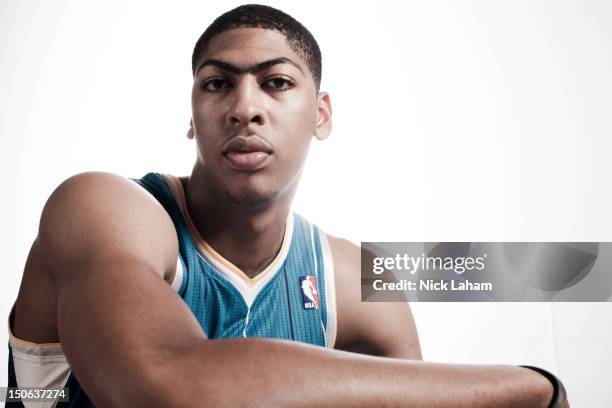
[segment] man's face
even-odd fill
[[[304,61],[291,48],[282,34],[274,30],[255,28],[238,28],[226,31],[212,38],[205,53],[197,62],[192,95],[192,129],[198,145],[198,165],[212,187],[227,194],[234,202],[250,205],[263,204],[294,190],[313,134],[322,139],[328,135],[331,124],[328,95],[317,93],[312,75]]]

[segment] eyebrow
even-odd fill
[[[289,64],[299,69],[302,74],[304,73],[301,67],[296,63],[290,59],[285,57],[275,58],[242,68],[224,61],[216,59],[207,59],[198,66],[195,72],[196,76],[200,70],[206,66],[214,66],[234,74],[238,75],[246,73],[255,74],[278,64]]]

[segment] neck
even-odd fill
[[[199,232],[209,245],[248,276],[252,278],[260,272],[272,261],[279,251],[282,244],[291,201],[294,192],[293,188],[267,203],[251,207],[233,202],[224,192],[216,191],[206,179],[197,173],[195,167],[189,179],[181,179],[185,191],[188,210],[195,225]]]

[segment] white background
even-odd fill
[[[304,22],[319,41],[324,59],[323,89],[331,93],[334,110],[334,130],[330,140],[314,142],[294,208],[330,233],[361,241],[612,241],[611,147],[612,121],[612,7],[610,1],[433,1],[354,3],[322,1],[270,2]],[[0,5],[0,171],[3,176],[0,205],[0,245],[3,263],[0,278],[0,316],[6,316],[15,298],[27,253],[36,233],[39,215],[48,195],[66,177],[85,170],[104,170],[135,178],[151,171],[187,175],[194,161],[196,148],[185,136],[190,115],[190,58],[194,42],[215,16],[239,4],[235,2],[67,1],[1,0]],[[612,304],[413,304],[426,360],[540,365],[563,376],[575,407],[612,406],[612,358],[608,348],[612,335]],[[0,369],[0,384],[6,384],[6,369]],[[6,344],[6,330],[1,330],[0,344]],[[6,353],[1,353],[0,367],[6,367]]]

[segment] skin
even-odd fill
[[[277,64],[253,74],[237,75],[213,65],[202,66],[196,73],[192,94],[192,122],[188,135],[196,140],[198,147],[198,160],[187,183],[188,207],[198,229],[213,247],[247,274],[253,276],[274,257],[281,245],[285,221],[312,138],[325,139],[331,131],[331,106],[329,96],[325,93],[318,94],[307,67],[287,44],[284,36],[276,31],[250,28],[230,30],[212,39],[206,53],[195,66],[211,60],[221,61],[241,69],[278,58],[286,58],[297,63],[298,67],[290,63]],[[234,136],[249,134],[268,143],[274,151],[264,168],[255,172],[237,171],[231,168],[222,153],[224,145]]]
[[[346,240],[330,237],[336,276],[338,327],[336,351],[299,343],[270,339],[208,340],[189,309],[170,287],[179,250],[173,222],[158,202],[130,180],[106,173],[84,173],[66,180],[54,192],[44,207],[38,234],[29,255],[15,308],[14,335],[32,342],[60,342],[73,371],[96,406],[216,406],[353,407],[357,406],[422,407],[546,407],[553,393],[550,383],[536,372],[516,367],[431,364],[422,362],[416,327],[407,303],[361,303],[360,298],[360,249]],[[329,94],[319,93],[305,64],[276,31],[240,27],[215,36],[200,63],[212,59],[228,63],[244,72],[237,74],[210,64],[196,73],[192,95],[192,122],[187,136],[197,141],[198,159],[189,178],[183,178],[189,210],[199,231],[217,251],[248,275],[255,276],[274,256],[280,247],[287,215],[312,137],[325,140],[331,130],[331,107]],[[254,171],[235,170],[224,157],[224,146],[235,137],[258,137],[274,149],[263,167]],[[293,63],[276,64],[256,72],[246,72],[249,67],[277,58],[289,58]],[[281,79],[290,79],[290,88]]]

